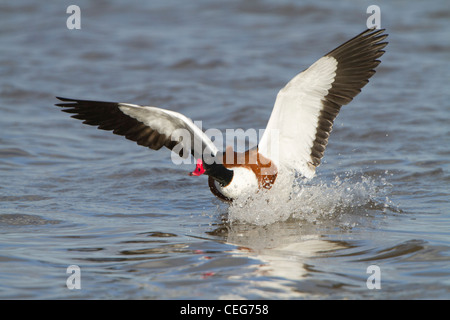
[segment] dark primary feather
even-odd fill
[[[76,119],[83,120],[83,123],[88,125],[97,126],[99,129],[111,131],[115,134],[123,136],[130,140],[137,142],[137,144],[157,150],[164,146],[171,150],[180,142],[178,141],[172,141],[171,136],[167,136],[131,117],[123,113],[119,108],[119,103],[113,102],[94,101],[86,100],[69,99],[60,97],[56,97],[63,102],[55,105],[63,108],[62,111],[73,114],[72,117]],[[180,152],[180,156],[188,156],[183,154],[183,147]]]
[[[323,107],[319,116],[316,135],[311,152],[311,156],[314,166],[318,166],[324,153],[333,124],[334,120],[339,112],[342,105],[348,104],[361,90],[369,81],[369,78],[375,73],[375,69],[381,61],[378,60],[384,53],[383,49],[389,42],[382,42],[388,35],[383,33],[384,29],[378,30],[368,29],[330,52],[326,56],[331,56],[337,60],[337,66],[336,75],[331,88],[322,101]]]

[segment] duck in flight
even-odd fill
[[[231,201],[242,194],[255,193],[262,189],[270,189],[277,181],[277,175],[282,171],[298,173],[307,178],[312,178],[323,156],[334,121],[342,106],[348,104],[361,90],[373,75],[386,46],[384,30],[368,29],[338,47],[319,59],[308,68],[294,77],[279,92],[266,128],[256,148],[239,153],[228,147],[224,152],[219,150],[203,131],[193,123],[191,119],[177,112],[151,106],[143,106],[127,103],[81,100],[56,97],[63,102],[57,104],[64,112],[71,113],[73,118],[84,120],[83,123],[124,136],[140,145],[156,150],[164,146],[184,157],[190,154],[198,161],[192,176],[208,175],[208,182],[210,189],[214,195],[225,201]]]

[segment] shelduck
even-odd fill
[[[307,178],[312,178],[323,156],[334,121],[342,105],[348,104],[361,90],[373,75],[386,46],[384,30],[368,29],[325,55],[291,80],[279,92],[266,128],[256,148],[239,153],[228,147],[224,152],[220,151],[201,129],[194,124],[191,119],[177,112],[151,106],[143,106],[126,103],[82,100],[56,97],[64,103],[55,104],[65,112],[71,113],[73,118],[84,120],[83,123],[124,136],[140,145],[156,150],[164,146],[184,157],[190,153],[197,161],[196,168],[190,175],[195,176],[208,175],[208,182],[211,192],[224,201],[231,201],[242,194],[255,193],[262,189],[270,189],[276,182],[280,170],[299,173]]]

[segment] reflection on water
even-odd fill
[[[303,280],[307,279],[309,274],[314,271],[308,263],[308,258],[318,257],[345,247],[330,241],[325,241],[318,239],[300,239],[296,242],[291,242],[287,244],[276,247],[272,247],[262,250],[252,250],[246,247],[239,247],[232,255],[239,257],[245,256],[251,259],[256,259],[259,263],[249,268],[251,271],[241,276],[235,276],[233,280],[255,279],[247,284],[252,288],[249,290],[242,290],[241,296],[237,293],[231,295],[225,294],[219,298],[226,299],[242,299],[248,294],[254,295],[260,298],[270,298],[285,299],[307,297],[309,293],[298,292],[297,286]],[[280,279],[279,281],[273,281],[274,277]]]

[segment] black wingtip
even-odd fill
[[[57,99],[61,101],[75,101],[77,100],[62,97],[58,96],[56,96]]]
[[[67,98],[56,96],[57,99],[64,102],[65,103],[56,103],[55,106],[62,107],[69,107],[75,105],[73,104],[77,104],[77,100]]]

